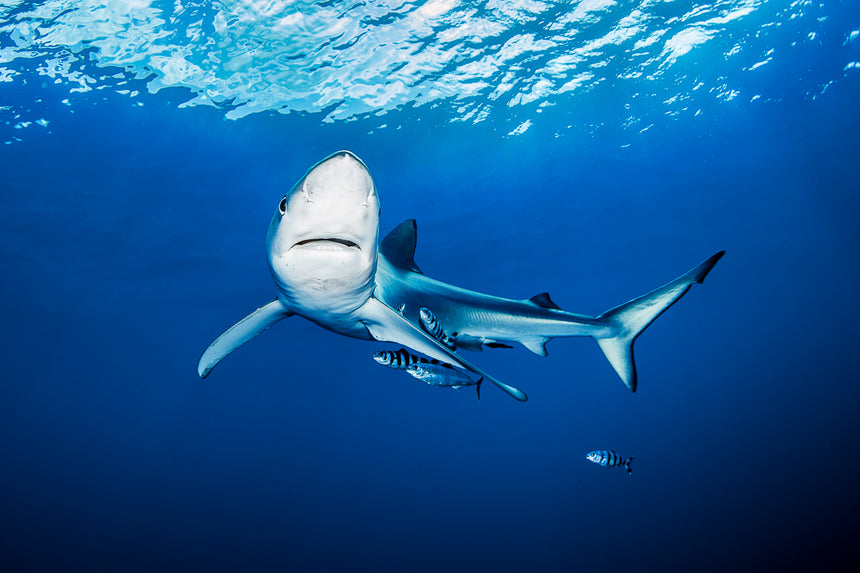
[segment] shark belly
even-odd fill
[[[339,334],[353,338],[363,340],[374,340],[374,338],[369,332],[362,320],[362,307],[353,312],[348,314],[338,314],[322,313],[317,311],[309,312],[305,310],[294,311],[295,314],[304,318],[326,329]]]
[[[278,288],[278,299],[285,309],[314,323],[330,331],[350,337],[365,340],[373,339],[361,319],[362,309],[371,295],[372,284],[368,285],[360,292],[350,293],[340,296],[333,296],[326,290],[324,283],[302,291],[295,289],[285,289],[276,281]]]

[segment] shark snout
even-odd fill
[[[327,158],[323,162],[330,160],[351,161],[359,164],[366,170],[367,168],[363,161],[359,157],[353,153],[347,150],[342,150],[332,154],[332,155]]]
[[[371,176],[366,166],[357,156],[347,151],[340,151],[323,160],[311,169],[302,181],[298,190],[302,199],[307,203],[314,203],[321,202],[326,204],[339,203],[347,203],[351,205],[367,207],[370,201],[375,200],[375,191]]]

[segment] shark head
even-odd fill
[[[361,306],[373,292],[377,260],[377,247],[380,206],[374,183],[365,164],[351,152],[339,151],[322,160],[311,168],[280,201],[273,216],[267,235],[267,254],[271,272],[279,291],[279,299],[289,308],[300,314],[305,311],[321,316],[347,313]]]

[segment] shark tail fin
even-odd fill
[[[638,336],[658,317],[690,289],[693,283],[702,283],[707,274],[726,252],[720,251],[678,278],[651,292],[612,309],[599,316],[609,322],[615,334],[609,337],[594,337],[610,364],[628,388],[635,393],[637,386],[637,377],[633,354],[633,344]]]

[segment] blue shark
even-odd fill
[[[517,342],[538,355],[547,356],[546,345],[552,338],[582,336],[594,339],[623,383],[634,393],[638,387],[632,345],[644,329],[696,284],[701,282],[725,252],[721,250],[671,282],[594,317],[561,310],[545,292],[525,300],[501,298],[457,287],[424,275],[414,260],[418,229],[415,220],[404,221],[379,241],[380,202],[374,182],[366,165],[350,151],[339,151],[318,162],[281,198],[270,223],[266,240],[267,257],[277,297],[245,317],[218,337],[204,352],[198,364],[198,376],[205,377],[226,356],[277,322],[297,315],[339,334],[358,339],[396,343],[467,372],[483,377],[517,400],[527,401],[527,394],[484,371],[421,327],[420,308],[431,309],[458,350],[474,350]]]

